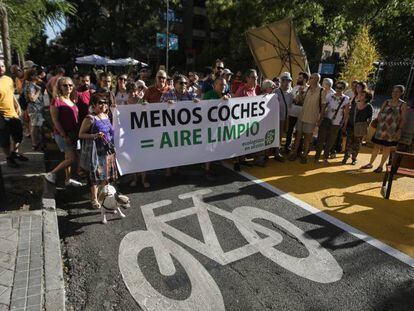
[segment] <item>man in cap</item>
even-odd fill
[[[226,87],[224,91],[226,95],[230,93],[230,85],[231,85],[230,81],[233,75],[233,74],[230,69],[226,68],[223,71],[222,76],[226,81]]]
[[[169,88],[167,84],[166,83],[167,77],[167,73],[163,70],[159,70],[156,75],[156,79],[154,85],[149,86],[146,91],[144,95],[143,100],[149,103],[157,103],[161,101],[161,96],[169,90]]]
[[[280,77],[280,88],[276,89],[275,93],[278,97],[279,105],[280,134],[279,136],[281,141],[283,135],[286,131],[289,111],[293,103],[293,95],[291,86],[292,78],[290,72],[284,72]],[[276,148],[275,152],[275,156],[274,158],[276,161],[283,162],[286,160],[280,152],[280,148]]]

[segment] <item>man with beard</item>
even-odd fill
[[[293,97],[293,103],[289,111],[288,116],[288,126],[286,136],[285,149],[285,153],[288,154],[290,153],[293,133],[299,114],[301,113],[304,100],[304,97],[308,87],[309,74],[305,72],[300,72],[295,86],[292,91]]]

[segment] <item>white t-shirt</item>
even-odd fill
[[[325,113],[325,117],[331,119],[333,125],[341,125],[342,122],[344,117],[344,111],[346,107],[346,106],[350,104],[349,97],[345,95],[344,95],[340,98],[334,95],[328,95],[327,97],[327,101]],[[340,104],[341,106],[336,116],[334,120],[333,118],[337,109]],[[344,99],[343,100],[342,104],[341,104],[342,99]]]
[[[279,103],[279,115],[280,121],[282,121],[286,120],[286,116],[289,115],[289,111],[293,103],[293,95],[291,91],[289,90],[285,92],[283,92],[284,98],[283,97],[281,93],[283,91],[279,88],[275,90],[275,94],[277,94]]]
[[[128,98],[128,94],[125,92],[126,93],[118,92],[115,97],[116,104],[119,105],[126,105],[127,103]]]

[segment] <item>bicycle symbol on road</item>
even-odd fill
[[[236,207],[232,212],[224,211],[213,205],[204,202],[202,196],[212,192],[209,188],[177,196],[182,200],[193,199],[193,207],[161,215],[155,216],[154,209],[172,204],[171,200],[164,200],[142,206],[142,212],[148,231],[141,230],[128,233],[121,242],[119,252],[119,267],[125,283],[130,292],[139,305],[146,310],[212,310],[216,311],[225,310],[224,303],[219,287],[203,265],[194,258],[187,250],[163,235],[165,233],[189,247],[222,265],[225,265],[240,260],[256,253],[260,253],[277,264],[301,277],[320,283],[330,283],[340,280],[343,273],[342,269],[332,255],[315,240],[306,235],[303,231],[285,219],[274,214],[258,208],[247,206]],[[143,249],[149,247],[153,249],[160,273],[165,276],[173,276],[176,272],[172,257],[179,262],[184,269],[191,283],[191,294],[186,300],[176,300],[166,297],[153,288],[138,264],[138,255]],[[232,221],[249,244],[227,252],[222,250],[210,218],[208,212],[214,213]],[[308,257],[295,257],[273,248],[283,241],[283,236],[278,232],[254,222],[257,219],[263,219],[271,222],[287,231],[294,236],[305,246],[309,253]],[[191,215],[197,215],[204,240],[204,243],[167,224],[167,222]],[[261,238],[258,233],[265,235]]]

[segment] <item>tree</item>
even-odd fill
[[[364,25],[361,30],[355,37],[351,44],[351,47],[348,59],[347,59],[345,67],[341,74],[341,78],[346,81],[350,83],[354,80],[358,80],[367,81],[369,75],[373,72],[374,68],[373,62],[379,60],[379,55],[377,51],[376,45],[370,34],[369,27]]]
[[[11,41],[10,45],[12,50],[16,50],[19,55],[23,58],[29,47],[31,40],[40,33],[41,33],[46,24],[53,24],[66,15],[72,15],[77,11],[74,5],[65,0],[26,0],[22,1],[4,0],[0,0],[0,13],[3,12],[2,17],[8,16],[8,23],[2,18],[2,23],[7,23],[10,30],[9,35]]]
[[[0,6],[1,28],[1,32],[5,62],[6,68],[8,68],[11,64],[11,57],[10,38],[8,16],[7,9],[3,1],[0,1]]]

